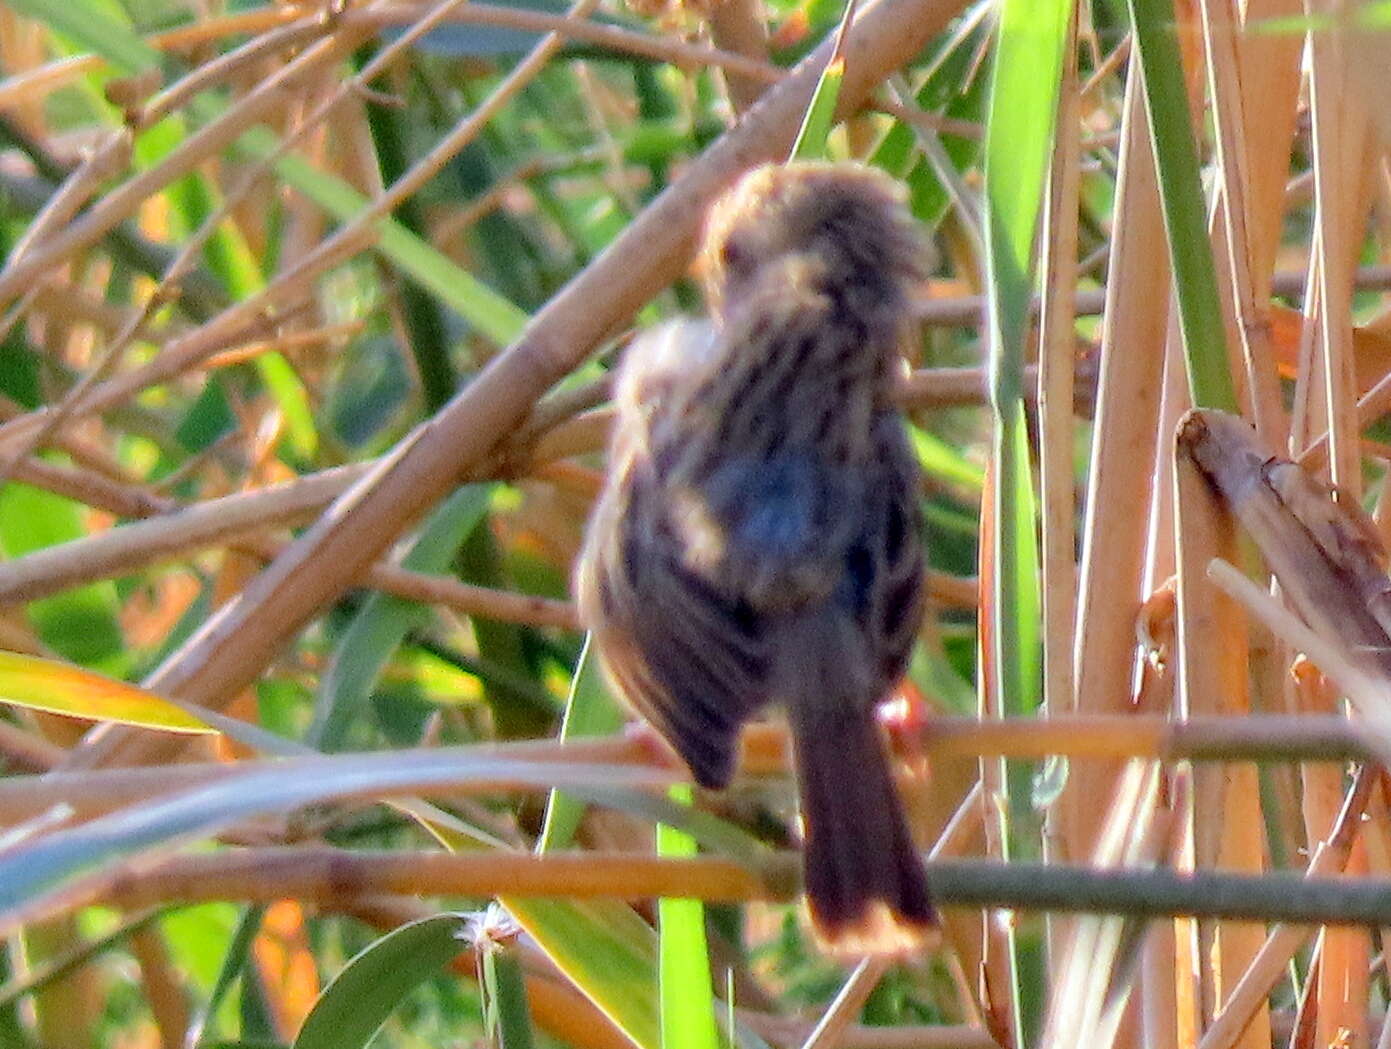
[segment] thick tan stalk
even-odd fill
[[[1246,619],[1240,607],[1207,579],[1207,565],[1212,558],[1237,559],[1234,519],[1187,455],[1177,456],[1175,531],[1178,555],[1178,634],[1180,714],[1249,714]],[[1259,792],[1254,769],[1248,765],[1193,770],[1192,864],[1198,871],[1235,863],[1245,870],[1253,853],[1259,858],[1262,832],[1259,819],[1253,819],[1249,807]],[[1261,930],[1233,923],[1198,923],[1202,993],[1200,1005],[1203,1022],[1212,1017],[1262,946]],[[1245,1049],[1264,1049],[1270,1045],[1269,1010],[1259,1008],[1236,1044]]]
[[[1078,275],[1078,205],[1080,154],[1080,102],[1076,63],[1076,11],[1066,46],[1055,141],[1043,227],[1045,231],[1041,257],[1043,286],[1038,385],[1042,506],[1042,551],[1044,629],[1044,702],[1051,713],[1069,712],[1076,708],[1073,644],[1077,623],[1076,511],[1074,449],[1074,393],[1076,368],[1075,287]],[[1051,851],[1067,847],[1057,820],[1049,820],[1045,833]],[[1055,953],[1059,943],[1050,929],[1050,942]]]
[[[1352,274],[1365,235],[1363,193],[1369,118],[1357,95],[1349,90],[1341,34],[1313,33],[1310,37],[1310,87],[1316,214],[1314,250],[1311,256],[1311,285],[1317,285],[1317,294],[1310,294],[1306,306],[1306,342],[1310,324],[1321,368],[1323,414],[1330,431],[1330,480],[1353,499],[1361,492],[1360,452],[1353,408],[1356,397],[1351,340]],[[1316,2],[1307,4],[1311,13],[1323,12],[1340,18],[1341,7],[1336,3]]]
[[[1108,286],[1092,464],[1089,480],[1074,664],[1078,713],[1120,712],[1128,707],[1134,648],[1134,621],[1140,605],[1143,556],[1155,458],[1155,432],[1162,380],[1168,301],[1154,290],[1169,287],[1167,255],[1147,118],[1138,76],[1133,72],[1127,89],[1115,229]],[[1059,805],[1070,860],[1090,855],[1095,831],[1094,812],[1098,799],[1108,797],[1118,769],[1090,768],[1073,777]]]
[[[716,45],[724,51],[734,53],[756,62],[766,63],[768,35],[763,6],[758,0],[719,0],[710,6],[709,21],[711,36]],[[735,113],[741,115],[755,103],[765,88],[768,81],[726,68],[724,75],[730,100]]]
[[[1285,433],[1286,423],[1271,346],[1267,298],[1258,296],[1254,274],[1247,169],[1251,156],[1245,126],[1246,111],[1240,91],[1235,34],[1236,14],[1231,0],[1201,0],[1208,84],[1212,100],[1222,192],[1214,217],[1213,243],[1225,298],[1231,351],[1240,350],[1241,361],[1233,361],[1233,374],[1243,376],[1248,410],[1263,438],[1272,443]],[[1283,155],[1269,150],[1271,156]]]

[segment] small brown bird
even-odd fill
[[[918,470],[892,399],[908,322],[910,285],[924,275],[926,248],[891,179],[855,164],[799,163],[755,169],[714,207],[707,223],[702,262],[715,323],[679,322],[635,342],[621,367],[609,479],[591,523],[577,581],[581,611],[614,686],[681,754],[702,787],[723,788],[733,775],[740,727],[769,702],[786,708],[794,745],[805,841],[805,883],[813,926],[824,945],[841,952],[890,952],[914,946],[935,921],[923,867],[905,822],[875,712],[902,674],[922,612],[923,566],[917,502]]]

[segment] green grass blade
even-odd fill
[[[659,983],[662,1049],[719,1049],[720,1039],[715,1023],[714,1000],[705,930],[705,908],[701,900],[664,898],[658,901],[659,931]],[[657,830],[657,852],[664,856],[693,856],[698,852],[694,838],[664,824],[659,824]],[[689,786],[672,788],[672,800],[690,806],[693,791]]]
[[[623,712],[613,700],[606,688],[591,638],[587,637],[572,679],[570,692],[560,732],[560,740],[610,735],[620,729],[625,719]],[[535,850],[541,853],[566,846],[571,842],[583,815],[585,804],[578,799],[554,790],[550,795],[542,831]]]
[[[1033,280],[1034,245],[1053,139],[1063,51],[1072,6],[1065,0],[1005,0],[1001,14],[991,91],[985,152],[985,174],[991,405],[995,414],[993,507],[994,551],[992,650],[986,654],[992,665],[998,709],[1005,713],[1033,712],[1040,700],[1039,595],[1036,522],[1023,390],[1023,367]],[[1011,934],[1015,1036],[1018,1045],[1034,1045],[1042,1022],[1040,1003],[1021,994],[1023,980],[1040,972],[1036,941],[1032,949]],[[1036,847],[1027,777],[1018,769],[1006,779],[1010,828],[1004,839],[1014,848],[1032,852]]]
[[[31,709],[97,721],[110,722],[176,733],[210,734],[218,730],[156,694],[71,665],[52,660],[0,650],[0,702]]]
[[[976,493],[980,493],[984,483],[984,470],[955,447],[940,437],[916,426],[909,426],[908,431],[921,468],[925,473],[948,483],[961,486]]]
[[[661,1027],[658,1006],[658,952],[655,932],[631,907],[619,901],[602,899],[569,901],[504,897],[500,901],[582,993],[641,1049],[661,1049]]]
[[[255,361],[257,371],[266,388],[279,407],[285,426],[285,434],[293,453],[305,460],[310,460],[317,454],[319,437],[307,389],[293,368],[280,352],[271,352],[258,355]]]
[[[449,351],[450,341],[443,309],[439,302],[413,282],[403,282],[400,291],[402,319],[408,332],[408,344],[416,365],[426,412],[432,415],[454,395],[458,379]],[[384,183],[393,184],[410,169],[405,126],[397,109],[370,98],[365,104],[365,115]],[[427,224],[420,199],[413,197],[403,201],[395,211],[395,218],[416,236],[426,240]],[[360,61],[376,55],[376,49],[370,45],[359,52]]]
[[[231,937],[206,1002],[192,1022],[186,1041],[196,1046],[202,1043],[203,1035],[216,1020],[223,1003],[250,960],[253,942],[261,929],[266,907],[262,905],[252,905],[245,909]]]
[[[1053,137],[1063,45],[1070,7],[1066,0],[1005,0],[995,57],[986,142],[985,177],[991,335],[991,394],[997,412],[1021,399],[1025,335],[1032,287],[1034,242]]]
[[[491,1044],[497,1049],[532,1049],[534,1042],[522,967],[514,949],[506,944],[487,943],[482,947],[483,981],[486,1002],[485,1023]]]
[[[835,114],[840,88],[844,78],[844,59],[838,56],[831,59],[819,80],[790,155],[790,160],[805,161],[826,159],[828,155],[828,139],[834,124]]]
[[[1157,166],[1191,395],[1196,407],[1237,411],[1215,269],[1209,237],[1186,88],[1176,36],[1173,0],[1129,0],[1150,118],[1153,146]]]
[[[360,1049],[368,1044],[397,1005],[416,987],[434,976],[466,947],[459,937],[467,928],[467,918],[457,914],[442,914],[404,925],[372,943],[347,963],[318,998],[293,1044],[293,1049]]]
[[[957,120],[983,124],[989,78],[976,68],[983,37],[990,31],[990,20],[983,0],[979,0],[960,19],[931,62],[928,73],[914,94],[917,105],[928,113],[939,113]],[[875,149],[869,162],[906,181],[912,213],[929,228],[936,228],[951,206],[952,198],[932,164],[919,148],[918,140],[922,132],[901,121],[893,123]],[[962,177],[975,165],[983,144],[978,138],[941,135],[942,150]]]
[[[366,704],[381,673],[410,630],[429,621],[431,613],[426,606],[377,592],[367,598],[340,639],[331,664],[321,683],[315,718],[305,740],[314,748],[330,752],[341,748],[351,724]],[[479,484],[462,487],[433,514],[403,560],[403,567],[432,574],[446,571],[461,544],[486,514],[492,492],[491,485]]]

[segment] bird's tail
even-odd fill
[[[872,705],[859,696],[836,695],[836,681],[847,681],[846,666],[830,669],[836,647],[832,644],[810,658],[825,669],[818,682],[803,677],[805,689],[817,689],[821,694],[789,697],[787,703],[796,756],[804,839],[805,886],[812,924],[823,945],[837,953],[899,953],[918,946],[935,925],[935,912],[929,896],[923,864],[909,832]]]

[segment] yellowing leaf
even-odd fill
[[[0,652],[0,701],[31,709],[100,721],[112,721],[135,726],[181,733],[212,733],[216,730],[167,700],[141,689],[68,664],[10,652]]]

